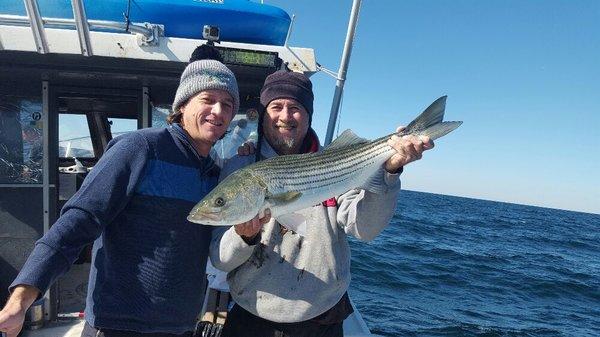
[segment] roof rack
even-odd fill
[[[82,0],[71,0],[74,18],[41,17],[37,0],[23,0],[28,15],[0,14],[0,57],[16,52],[24,52],[38,54],[74,55],[102,57],[107,57],[120,60],[129,59],[187,63],[189,56],[198,45],[206,42],[206,40],[173,36],[166,36],[165,26],[161,24],[132,22],[126,19],[121,22],[115,21],[87,19]],[[222,41],[219,46],[224,48],[237,50],[240,57],[252,61],[256,58],[246,52],[263,54],[259,59],[264,61],[266,54],[274,53],[287,64],[290,69],[310,75],[318,71],[313,48],[292,47],[286,44],[282,46],[240,42]],[[72,43],[77,38],[80,43]]]
[[[82,0],[71,0],[74,15],[74,19],[52,18],[44,18],[42,17],[36,0],[24,0],[28,16],[8,15],[6,14],[0,15],[0,25],[26,26],[30,26],[32,31],[38,53],[45,54],[49,52],[48,45],[45,33],[45,28],[75,28],[78,34],[81,52],[83,56],[93,56],[91,45],[89,29],[105,29],[131,33],[140,35],[140,39],[138,39],[140,45],[154,45],[158,43],[158,38],[163,35],[164,29],[162,25],[147,23],[136,23],[120,22],[100,20],[88,20],[85,13],[85,9]]]

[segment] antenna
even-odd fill
[[[350,17],[350,21],[348,27],[340,68],[337,75],[336,87],[331,109],[329,122],[324,145],[326,146],[331,143],[339,111],[341,99],[346,78],[346,74],[352,49],[353,42],[361,4],[362,0],[354,0]]]

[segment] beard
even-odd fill
[[[292,135],[288,135],[284,136],[277,132],[274,132],[274,130],[264,130],[264,135],[267,141],[275,151],[279,154],[293,154],[299,149],[298,142]]]
[[[263,134],[265,138],[270,145],[278,154],[283,155],[295,154],[299,153],[305,138],[306,132],[302,135],[300,135],[305,129],[297,123],[291,122],[287,123],[279,120],[277,123],[269,124],[263,123]],[[282,128],[289,130],[287,131],[281,130]]]
[[[292,138],[278,138],[268,141],[277,152],[287,153],[295,149],[296,141]]]

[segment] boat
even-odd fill
[[[88,20],[96,20],[125,23],[124,30],[127,23],[137,22],[141,23],[148,22],[159,25],[164,26],[164,36],[194,39],[201,39],[204,25],[219,27],[221,41],[236,42],[270,45],[283,45],[291,22],[290,16],[280,8],[247,0],[110,0],[88,0],[83,2]],[[46,18],[57,19],[73,19],[71,0],[39,0],[38,4],[41,15]],[[2,14],[20,16],[27,16],[26,10],[22,0],[2,0]],[[104,28],[91,28],[98,30],[107,30]]]
[[[226,18],[224,10],[235,4],[265,7],[240,0],[218,1],[72,1],[71,14],[67,15],[66,1],[41,0],[5,1],[0,14],[0,142],[0,267],[0,304],[9,296],[6,290],[24,263],[36,240],[46,233],[58,217],[60,209],[77,190],[88,173],[102,155],[109,141],[119,134],[141,128],[163,127],[181,75],[195,47],[205,43],[213,44],[238,79],[241,101],[239,112],[230,126],[229,136],[215,147],[215,157],[224,159],[232,155],[239,144],[255,134],[260,91],[266,76],[285,65],[292,70],[311,75],[319,70],[313,49],[289,46],[281,40],[282,34],[246,37],[241,34],[228,37],[225,27],[231,23],[210,22],[223,33],[216,41],[213,36],[196,35],[196,27],[179,33],[173,23],[173,14],[168,21],[161,21],[160,11],[148,16],[136,16],[135,10],[148,9],[145,4],[153,4],[155,11],[166,4],[181,11],[183,18],[195,17],[177,6],[220,6],[219,18]],[[84,309],[90,263],[89,250],[84,250],[75,264],[28,312],[23,337],[78,337],[83,327],[82,313]],[[221,323],[227,311],[227,292],[208,289],[202,317],[213,323]],[[372,336],[357,309],[344,323],[345,336]],[[270,21],[259,21],[259,14],[245,13],[254,19],[238,21],[236,28],[241,32],[267,27]],[[273,24],[280,28],[289,27],[288,16],[280,9],[268,9],[279,20]],[[107,16],[95,16],[96,11],[102,12],[100,3],[112,3],[114,7]],[[123,21],[122,14],[130,2],[129,20]]]

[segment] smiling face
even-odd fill
[[[211,90],[203,91],[189,99],[187,103],[180,108],[182,114],[181,121],[181,125],[190,137],[194,146],[200,155],[207,156],[212,146],[226,131],[233,117],[233,110],[234,102],[230,94],[222,90]]]
[[[269,143],[277,153],[281,155],[298,153],[309,128],[309,115],[307,111],[298,101],[288,98],[276,99],[270,102],[267,107],[263,122],[263,131],[266,138]]]

